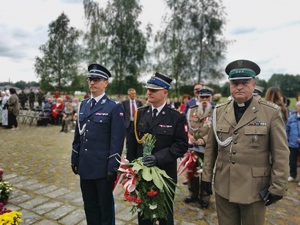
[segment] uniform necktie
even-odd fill
[[[92,100],[91,105],[91,109],[95,106],[96,102],[96,101],[93,97],[92,99],[91,102]]]
[[[132,117],[134,117],[135,111],[134,99],[133,101],[132,99],[132,105],[131,103],[132,111]]]
[[[158,110],[155,108],[153,110],[153,117],[152,115],[153,120],[156,118]]]

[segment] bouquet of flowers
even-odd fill
[[[3,169],[0,168],[0,204],[1,202],[5,204],[6,204],[7,201],[12,190],[12,185],[8,182],[2,180],[3,178],[3,173],[4,173]]]
[[[17,211],[12,211],[8,209],[4,208],[4,204],[0,202],[0,224],[3,225],[18,225],[22,222],[21,215],[22,217],[22,213]]]
[[[167,175],[165,171],[155,166],[149,167],[144,166],[142,161],[142,157],[141,157],[130,163],[124,157],[122,160],[118,171],[122,173],[123,177],[122,176],[121,182],[125,190],[124,195],[127,200],[132,203],[131,213],[140,212],[143,217],[150,220],[155,219],[166,218],[167,216],[168,209],[172,209],[168,202],[173,201],[174,189],[171,187],[178,186],[173,182],[172,178]],[[155,137],[150,134],[149,133],[142,143],[144,152],[144,156],[151,154],[153,148],[155,143]]]

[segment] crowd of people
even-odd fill
[[[296,102],[295,109],[289,112],[286,107],[286,101],[279,88],[271,87],[266,92],[265,100],[262,100],[263,89],[256,85],[255,77],[259,75],[260,69],[256,63],[246,60],[238,60],[228,64],[225,70],[228,76],[231,95],[231,100],[217,105],[212,101],[213,90],[201,84],[194,85],[194,96],[183,95],[181,100],[168,98],[168,93],[172,79],[157,72],[146,83],[147,101],[137,99],[135,88],[129,88],[127,99],[117,99],[121,102],[110,99],[105,93],[111,74],[106,68],[98,64],[91,64],[88,68],[88,80],[91,96],[83,101],[79,110],[80,118],[76,127],[72,148],[71,167],[74,173],[79,175],[86,216],[88,224],[114,224],[114,208],[112,191],[117,174],[115,170],[120,163],[123,147],[123,140],[126,140],[126,158],[130,163],[141,156],[144,166],[149,167],[156,166],[164,170],[177,183],[177,159],[181,160],[180,166],[186,168],[186,182],[190,195],[185,198],[185,203],[197,202],[202,209],[210,206],[210,195],[215,194],[219,225],[230,224],[264,224],[266,207],[280,200],[286,193],[288,181],[297,181],[297,160],[299,152],[300,135],[300,101]],[[172,200],[170,200],[166,218],[145,219],[142,212],[138,213],[138,224],[174,225]],[[143,141],[148,134],[155,136],[156,142],[150,155],[143,156]],[[93,155],[100,155],[96,159]]]
[[[237,60],[228,64],[225,71],[228,76],[231,98],[227,101],[220,104],[213,102],[213,89],[201,84],[194,85],[194,97],[185,94],[179,102],[177,98],[171,100],[168,96],[172,79],[156,71],[146,84],[147,98],[138,99],[134,88],[129,88],[127,98],[115,100],[106,95],[105,91],[112,74],[101,64],[89,64],[87,80],[91,95],[86,97],[80,103],[77,97],[62,97],[57,93],[53,96],[48,96],[46,101],[37,102],[42,111],[37,125],[57,124],[61,126],[61,132],[68,132],[71,121],[75,122],[71,158],[71,170],[79,176],[87,224],[115,224],[114,199],[113,190],[125,143],[126,158],[130,163],[141,156],[143,165],[147,167],[156,166],[163,170],[176,184],[178,175],[177,161],[181,160],[180,166],[186,169],[186,182],[190,195],[183,200],[188,204],[196,201],[202,209],[210,207],[210,196],[214,193],[216,200],[216,208],[219,225],[264,224],[266,207],[282,199],[286,194],[288,182],[296,182],[300,142],[300,94],[296,96],[297,102],[289,112],[287,100],[278,87],[269,87],[263,98],[263,88],[256,85],[255,77],[259,76],[260,68],[256,63],[246,60]],[[24,108],[28,102],[30,108],[34,108],[35,100],[31,101],[31,92],[26,97],[22,91],[18,96],[12,88],[1,94],[1,101],[2,126],[9,126],[14,130],[18,129],[17,119],[19,108]],[[142,212],[138,212],[138,224],[146,224],[174,225],[172,195],[168,203],[171,207],[167,209],[167,218],[145,219]],[[156,137],[156,141],[150,155],[143,156],[143,140],[150,134]],[[174,194],[176,186],[171,184]]]

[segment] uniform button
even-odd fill
[[[102,122],[102,120],[99,121]]]
[[[236,154],[236,151],[231,152],[234,154]]]
[[[235,164],[235,161],[232,161],[232,164]]]
[[[90,120],[86,121],[89,122],[90,122]]]
[[[87,133],[89,130],[86,130]]]
[[[236,131],[234,131],[234,134],[237,135],[239,133]]]
[[[232,142],[235,144],[237,144],[237,141]]]
[[[85,139],[86,143],[88,140],[89,139]]]
[[[84,150],[87,151],[87,149]]]

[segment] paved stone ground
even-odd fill
[[[56,126],[42,127],[30,126],[27,124],[20,124],[20,130],[16,131],[7,130],[0,128],[0,167],[4,169],[4,179],[10,182],[13,186],[13,192],[6,207],[13,210],[17,210],[23,212],[23,225],[86,225],[81,194],[79,187],[79,177],[73,174],[70,167],[71,141],[72,143],[73,133],[59,133],[60,127]],[[268,207],[266,218],[266,225],[274,224],[279,225],[296,225],[300,224],[300,197],[299,195],[300,189],[295,182],[289,184],[289,189],[286,197],[281,201]],[[176,225],[217,225],[214,195],[211,200],[212,204],[210,208],[202,210],[196,203],[190,204],[186,204],[176,198],[174,218],[175,216]],[[123,195],[123,189],[120,185],[116,191],[115,195],[116,209],[116,225],[133,225],[137,224],[137,216],[130,213],[130,203],[124,201]],[[182,200],[187,192],[187,187],[181,184],[185,175],[179,177],[179,184],[185,193],[178,193]]]

